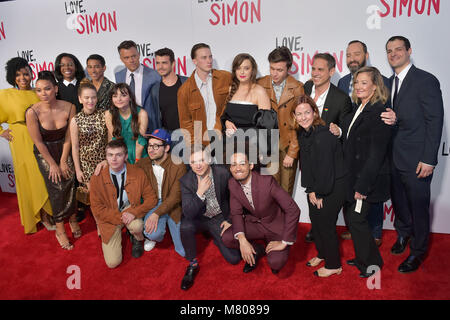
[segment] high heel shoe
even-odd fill
[[[80,238],[82,236],[82,232],[78,222],[77,222],[76,218],[73,220],[69,220],[69,225],[72,232],[73,237],[76,239]]]
[[[315,267],[319,265],[319,264],[324,260],[317,257],[314,257],[305,264],[309,267]]]
[[[62,249],[67,250],[71,250],[74,248],[73,244],[71,244],[65,232],[61,233],[55,232],[56,238]]]
[[[340,275],[342,272],[342,267],[337,269],[327,269],[324,267],[322,267],[314,272],[314,275],[323,278],[328,277],[334,274]]]

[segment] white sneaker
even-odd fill
[[[144,250],[148,252],[149,251],[150,251],[155,247],[156,243],[156,241],[152,241],[152,240],[145,239],[144,246]]]

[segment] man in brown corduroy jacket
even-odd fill
[[[108,165],[102,169],[99,175],[92,175],[90,182],[90,195],[91,209],[96,219],[102,240],[102,248],[105,261],[108,267],[115,268],[122,262],[122,230],[124,226],[128,229],[132,243],[132,257],[139,258],[143,253],[143,224],[142,217],[158,203],[155,193],[142,170],[134,165],[125,162],[128,156],[126,143],[121,139],[109,141],[106,148],[106,158]]]
[[[140,160],[137,165],[144,170],[152,187],[156,192],[158,200],[158,204],[151,210],[146,215],[144,219],[144,235],[147,239],[145,240],[144,249],[148,251],[152,250],[157,243],[163,240],[166,230],[167,224],[177,253],[184,257],[185,253],[181,240],[180,235],[181,205],[181,196],[179,179],[186,173],[186,166],[180,161],[179,165],[172,161],[170,150],[171,139],[169,133],[163,129],[157,129],[149,136],[148,149],[149,157]]]

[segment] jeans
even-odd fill
[[[144,235],[147,239],[158,242],[162,241],[166,232],[166,225],[168,225],[170,234],[171,234],[172,240],[174,244],[176,252],[183,257],[185,257],[185,251],[181,241],[180,230],[180,226],[181,222],[176,223],[168,214],[163,214],[165,215],[160,216],[158,220],[157,230],[153,232],[149,233],[146,232],[144,227]],[[146,222],[146,221],[150,216],[160,205],[162,201],[160,199],[157,205],[152,209],[148,212],[144,218],[144,226]]]

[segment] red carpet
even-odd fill
[[[367,279],[358,278],[358,270],[345,264],[345,260],[353,258],[353,246],[351,241],[342,241],[343,274],[320,280],[312,274],[315,268],[308,268],[304,263],[316,254],[314,245],[302,241],[310,225],[299,223],[298,242],[292,247],[289,262],[278,275],[273,275],[264,257],[256,270],[249,274],[242,274],[243,262],[236,266],[227,264],[213,243],[198,234],[200,271],[192,288],[187,291],[181,291],[180,284],[188,262],[174,251],[168,231],[164,242],[138,259],[131,258],[129,239],[123,241],[124,249],[123,263],[114,270],[108,269],[103,260],[100,241],[97,237],[93,220],[90,214],[81,225],[84,235],[77,240],[73,252],[60,249],[53,232],[42,229],[32,235],[24,235],[20,221],[15,194],[0,193],[0,271],[0,299],[54,299],[58,300],[99,299],[200,300],[261,300],[306,300],[329,299],[343,300],[416,299],[450,299],[450,235],[432,234],[429,256],[417,272],[409,274],[400,274],[397,270],[398,265],[407,257],[407,252],[399,256],[392,256],[389,251],[396,238],[395,231],[384,231],[381,251],[385,264],[381,272],[380,289],[368,290]],[[66,272],[70,265],[79,266],[81,275],[81,289],[68,289],[66,283],[71,274]],[[69,226],[65,225],[71,237]]]

